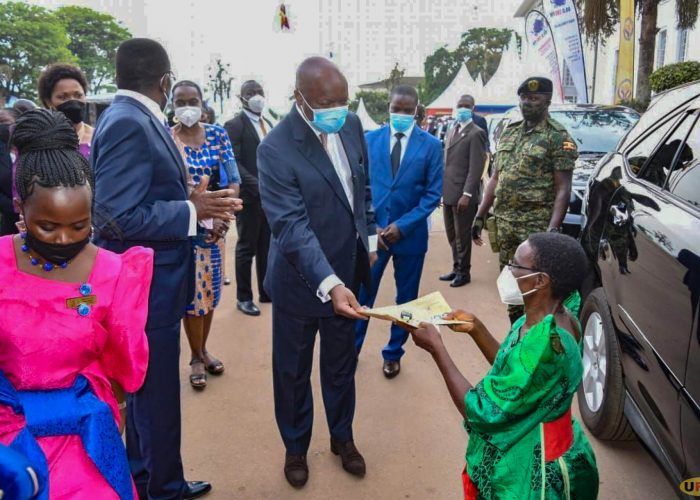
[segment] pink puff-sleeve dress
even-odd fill
[[[99,248],[88,282],[96,301],[87,315],[80,315],[75,308],[68,308],[67,299],[79,297],[82,283],[68,283],[55,281],[25,273],[17,268],[17,259],[25,255],[15,255],[12,236],[0,237],[0,369],[16,391],[35,391],[70,388],[80,374],[85,377],[96,397],[107,404],[112,411],[117,426],[120,412],[109,380],[115,381],[127,392],[136,392],[144,382],[148,361],[148,346],[145,330],[153,262],[153,250],[135,247],[120,255]],[[119,497],[87,455],[79,435],[44,436],[36,439],[48,462],[49,476],[49,492],[51,500],[114,499]],[[9,444],[25,426],[25,417],[0,404],[0,444]]]

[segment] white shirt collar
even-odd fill
[[[255,123],[258,123],[262,118],[262,117],[244,108],[243,107],[243,111],[249,119]]]
[[[166,117],[162,111],[159,104],[154,101],[148,97],[140,93],[133,91],[125,89],[119,89],[116,93],[117,96],[124,96],[129,97],[136,100],[145,106],[153,115],[158,121],[162,123],[166,123],[167,121]]]
[[[403,133],[407,141],[410,140],[410,137],[415,127],[415,120],[413,123],[407,131]],[[390,125],[391,138],[395,138],[396,130]]]
[[[464,122],[461,122],[457,121],[457,125],[458,123],[461,129],[462,127],[462,129],[469,125],[471,122],[472,124],[473,119],[470,119]]]

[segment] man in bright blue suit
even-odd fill
[[[93,137],[91,159],[95,175],[95,208],[96,244],[119,254],[136,245],[154,249],[154,265],[146,330],[149,346],[148,370],[144,384],[138,392],[127,397],[127,452],[133,476],[141,499],[192,499],[207,493],[212,487],[203,481],[185,482],[180,452],[181,430],[179,371],[180,321],[192,296],[194,281],[194,268],[189,237],[197,235],[197,220],[212,218],[230,220],[234,211],[243,207],[230,190],[188,192],[187,177],[182,157],[173,139],[162,110],[166,107],[174,80],[167,51],[154,40],[133,38],[120,45],[116,55],[116,81],[119,90],[112,104],[100,117]]]
[[[414,117],[418,103],[418,96],[415,88],[401,84],[391,91],[390,124],[366,135],[368,146],[372,197],[375,208],[379,239],[378,259],[372,268],[372,286],[361,288],[359,300],[362,305],[373,306],[384,270],[390,259],[393,259],[397,305],[417,298],[424,261],[428,246],[428,218],[438,205],[441,197],[443,170],[443,153],[440,141],[414,124]],[[403,346],[409,335],[395,324],[391,329],[390,341],[382,351],[384,360],[383,373],[388,378],[394,378],[400,371],[400,359],[404,353]],[[356,323],[356,345],[359,354],[369,325],[365,320]]]

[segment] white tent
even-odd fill
[[[462,95],[467,94],[474,95],[478,101],[483,88],[480,78],[476,81],[472,78],[466,66],[462,64],[458,73],[445,91],[427,107],[428,110],[443,111],[452,110]]]
[[[516,92],[519,85],[524,80],[532,73],[532,69],[528,68],[517,52],[517,47],[514,36],[509,45],[503,53],[498,68],[492,77],[483,88],[482,92],[476,95],[477,105],[477,109],[481,105],[516,105],[518,100]]]
[[[372,118],[369,114],[364,103],[364,101],[361,97],[360,99],[356,113],[360,121],[363,128],[366,132],[378,129],[380,127]]]

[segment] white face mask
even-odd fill
[[[180,123],[187,127],[191,127],[197,123],[201,119],[202,113],[201,107],[193,106],[185,106],[183,107],[179,107],[175,109],[175,115],[178,119]]]
[[[524,293],[521,292],[517,280],[533,276],[540,273],[536,272],[517,278],[513,275],[510,266],[506,265],[502,270],[497,280],[497,285],[500,297],[503,303],[509,305],[524,305],[524,296],[529,295],[537,291],[536,288]]]
[[[252,112],[260,114],[264,110],[266,102],[265,97],[261,95],[257,94],[247,100],[247,104]]]

